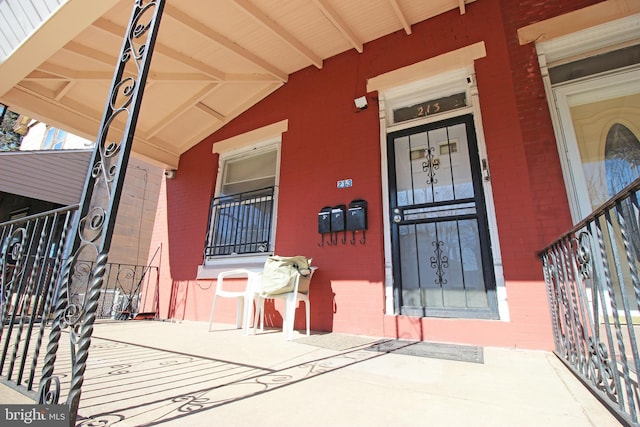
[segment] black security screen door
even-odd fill
[[[416,316],[497,318],[494,272],[482,184],[482,177],[472,116],[468,115],[388,134],[388,148],[394,278],[397,313]]]

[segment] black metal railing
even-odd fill
[[[0,381],[34,398],[38,378],[37,369],[41,368],[46,338],[57,302],[63,267],[68,257],[70,241],[68,237],[78,206],[76,205],[7,222],[0,224]],[[143,312],[147,319],[157,312],[158,267],[109,263],[105,267],[104,279],[97,304],[95,318],[127,320]],[[94,269],[95,262],[78,260],[71,274],[73,283],[90,283],[89,277]],[[72,288],[69,293],[70,307],[83,306],[87,294],[86,285]],[[71,309],[66,314],[70,320],[78,314]]]
[[[209,223],[204,255],[208,258],[222,255],[260,253],[268,252],[271,247],[271,234],[272,227],[275,186],[266,188],[213,198],[211,204]]]
[[[45,291],[55,285],[54,281],[60,269],[64,253],[64,236],[67,234],[78,206],[76,205],[6,222],[0,225],[0,303],[3,319],[10,313],[17,315],[28,310],[36,308],[38,312],[42,313],[48,296]]]
[[[141,312],[152,313],[154,318],[157,314],[155,307],[156,288],[158,273],[158,267],[141,265],[107,263],[104,279],[97,305],[96,314],[96,319],[107,319],[126,320],[134,318]],[[73,274],[82,281],[88,281],[88,277],[95,266],[95,262],[88,262],[78,261]],[[84,303],[85,293],[72,294],[72,300],[80,304]]]
[[[611,410],[626,425],[638,425],[640,401],[638,386],[638,375],[640,364],[635,326],[640,322],[640,280],[638,274],[640,263],[640,209],[639,204],[640,178],[615,196],[540,253],[549,298],[556,352],[558,356]]]
[[[64,251],[64,241],[78,206],[74,206],[3,223],[0,227],[0,376],[3,380],[17,384],[24,384],[27,391],[33,391],[38,357],[45,336],[45,325],[54,303],[57,280],[61,269]]]

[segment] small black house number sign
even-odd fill
[[[449,96],[423,102],[412,106],[400,108],[393,110],[394,119],[394,123],[402,122],[409,120],[452,110],[466,106],[466,93],[460,93]]]

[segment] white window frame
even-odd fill
[[[571,116],[570,109],[573,105],[579,105],[617,96],[624,96],[640,87],[640,66],[634,70],[629,70],[574,83],[569,83],[552,88],[555,100],[557,119],[561,125],[556,127],[558,145],[566,188],[573,222],[576,223],[591,213],[593,209],[588,190],[577,139]],[[599,96],[606,91],[606,98]],[[593,98],[589,102],[588,98]]]
[[[47,150],[59,150],[64,148],[67,137],[69,134],[64,130],[52,127],[48,127],[45,132],[42,143],[42,149]],[[47,140],[50,135],[52,140],[48,144]]]
[[[549,68],[610,50],[637,43],[640,37],[640,14],[627,17],[535,44],[557,144],[572,219],[575,224],[593,211],[588,191],[575,132],[570,113],[570,106],[596,101],[605,92],[607,97],[621,96],[631,92],[636,92],[640,84],[640,65],[629,67],[552,85],[549,73]]]
[[[216,278],[220,272],[236,268],[261,269],[267,258],[273,254],[276,238],[279,191],[280,165],[282,142],[282,135],[288,128],[288,121],[286,120],[228,139],[214,143],[213,152],[219,154],[218,170],[216,179],[215,198],[219,195],[222,185],[225,162],[249,157],[272,150],[277,150],[273,202],[273,211],[270,248],[265,252],[257,254],[248,254],[228,255],[211,258],[204,258],[203,264],[198,266],[197,279]]]

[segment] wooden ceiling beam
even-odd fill
[[[256,82],[278,82],[282,81],[270,74],[253,74],[231,73],[225,74],[225,78],[224,82],[249,82],[247,83]]]
[[[181,63],[189,66],[209,76],[215,80],[222,81],[225,79],[225,74],[221,71],[182,53],[172,48],[156,43],[154,50],[154,54],[157,53],[161,54]]]
[[[244,13],[270,31],[293,49],[306,58],[319,69],[321,69],[323,65],[323,60],[310,49],[268,16],[260,10],[248,0],[234,0],[234,4],[238,6]]]
[[[96,81],[111,81],[113,78],[113,72],[105,71],[77,71],[66,67],[53,64],[46,63],[39,66],[38,69],[28,75],[24,80],[59,80]],[[148,81],[167,82],[218,82],[209,76],[199,73],[160,73],[151,71],[149,74]],[[247,81],[251,82],[256,80],[255,75],[239,75],[234,77],[233,81]]]
[[[171,112],[163,117],[158,119],[147,136],[148,138],[152,138],[160,133],[165,128],[176,121],[192,107],[197,103],[217,89],[221,87],[222,84],[211,84],[207,85],[179,105],[175,105]]]
[[[0,62],[0,96],[8,91],[17,84],[40,64],[45,61],[55,52],[84,31],[89,24],[115,6],[119,0],[107,0],[96,2],[89,2],[82,0],[67,0],[31,34],[21,44],[12,54]]]
[[[458,5],[460,12],[460,14],[464,14],[466,13],[465,0],[458,0]]]
[[[74,85],[75,83],[72,81],[68,81],[64,83],[63,83],[60,89],[59,89],[55,92],[53,100],[57,101],[61,101],[64,97]]]
[[[46,100],[52,103],[57,105],[57,102],[55,102],[56,91],[50,88],[42,86],[35,82],[27,82],[23,81],[15,87],[21,92],[25,93],[43,100]],[[91,114],[85,114],[92,110],[88,108],[87,108],[77,110],[80,112],[83,112],[86,117],[91,117]],[[71,106],[67,106],[67,104],[59,104],[59,106],[64,106],[65,109],[75,111],[76,109]]]
[[[400,5],[399,5],[397,0],[388,0],[391,5],[396,15],[405,31],[406,35],[410,35],[412,32],[411,26],[402,10],[401,11]],[[465,0],[460,0],[463,1]]]
[[[157,42],[154,47],[154,54],[158,53],[168,57],[174,60],[197,70],[210,77],[211,79],[219,81],[224,80],[225,76],[223,72],[212,67],[184,54],[174,49]],[[94,27],[119,38],[126,32],[125,28],[103,18],[100,18],[93,23]],[[115,67],[115,62],[111,64]]]
[[[69,41],[63,48],[63,49],[83,57],[91,59],[113,68],[117,65],[118,61],[118,56],[108,54],[101,51],[79,43],[74,41]]]
[[[113,76],[113,72],[89,71],[79,71],[59,65],[48,63],[44,63],[39,66],[37,70],[30,74],[26,80],[38,80],[38,76],[42,76],[41,80],[51,80],[55,79],[62,80],[110,80]]]
[[[201,102],[197,102],[194,107],[213,117],[217,120],[225,124],[227,120],[225,116],[212,108]]]
[[[77,135],[94,141],[100,122],[101,112],[90,109],[88,106],[66,100],[64,104],[57,102],[49,95],[33,88],[29,88],[22,85],[18,85],[2,98],[12,105],[17,104],[12,99],[17,97],[31,106],[25,113],[46,123],[69,131]],[[156,138],[152,139],[143,134],[137,129],[134,139],[133,151],[142,155],[159,164],[177,168],[179,161],[179,155],[166,149],[172,145]],[[116,133],[112,136],[120,137],[124,132],[124,127],[114,122],[109,128]],[[60,122],[52,117],[61,117],[61,112],[67,117]]]
[[[28,74],[22,81],[35,81],[39,80],[48,81],[67,81],[71,79],[66,76],[62,76],[58,74],[48,72],[42,69],[36,69]]]
[[[259,67],[276,77],[281,81],[286,82],[288,79],[288,74],[244,48],[234,42],[221,34],[211,29],[210,27],[195,19],[173,6],[167,4],[164,9],[163,13],[163,17],[170,17],[188,29],[199,33],[203,36],[239,56]]]
[[[260,90],[250,98],[238,105],[225,115],[228,122],[244,112],[249,108],[275,91],[284,85],[284,82],[277,81],[273,81],[264,86],[264,88]],[[222,127],[224,123],[212,122],[211,126],[204,128],[198,133],[192,136],[192,140],[197,141],[201,141],[214,132]],[[179,152],[184,152],[191,148],[194,144],[188,141],[184,144],[177,147]]]
[[[363,44],[356,36],[347,24],[333,8],[329,4],[326,0],[314,0],[314,2],[324,15],[338,30],[343,36],[359,53],[363,53]]]
[[[46,63],[41,64],[35,72],[35,76],[30,75],[24,80],[51,80],[57,76],[58,80],[102,80],[111,81],[113,78],[113,71],[79,71],[59,65]],[[133,73],[124,71],[127,76],[135,77]],[[38,79],[37,76],[42,76],[42,78]]]

